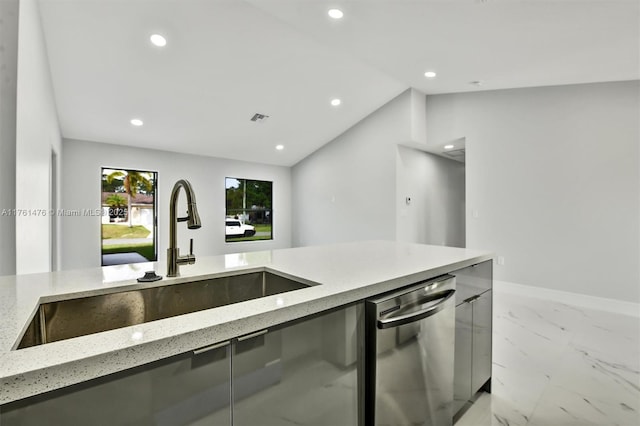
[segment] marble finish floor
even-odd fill
[[[640,426],[640,318],[576,307],[550,301],[497,292],[494,296],[494,322],[492,394],[482,394],[472,407],[459,419],[455,426],[508,426]]]

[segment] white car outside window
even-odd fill
[[[231,218],[225,218],[225,233],[226,237],[250,237],[256,234],[255,227],[251,225],[243,224],[240,220]]]

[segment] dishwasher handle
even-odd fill
[[[377,328],[382,329],[386,329],[415,322],[436,314],[444,308],[444,304],[454,295],[455,291],[451,289],[430,295],[423,303],[439,300],[439,302],[427,308],[395,317],[391,317],[384,319],[377,320]]]

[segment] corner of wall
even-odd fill
[[[410,89],[411,103],[411,141],[416,144],[426,146],[427,140],[426,113],[426,94],[412,88]]]
[[[640,107],[637,82],[609,82],[435,95],[427,97],[427,130],[431,143],[452,140],[462,134],[466,135],[467,231],[467,247],[494,251],[506,261],[494,270],[495,279],[531,285],[543,285],[555,290],[616,299],[636,303],[640,301],[638,260],[639,252],[638,236],[640,209],[638,122]]]
[[[16,274],[50,271],[52,266],[56,261],[52,259],[52,240],[54,231],[49,212],[52,205],[52,154],[53,149],[60,155],[61,149],[61,136],[48,57],[37,0],[21,0],[19,9],[16,111],[16,170],[15,179],[16,208],[37,214],[16,217]]]
[[[16,113],[18,21],[19,0],[0,0],[0,50],[0,103],[0,182],[0,212],[5,209],[13,210],[16,206],[15,202],[16,190],[15,180],[16,176]],[[3,214],[0,217],[0,234],[2,238],[3,250],[0,259],[0,276],[15,274],[16,261],[15,250],[16,239],[15,216]]]
[[[396,239],[396,177],[397,145],[412,139],[412,114],[414,98],[413,89],[407,89],[315,152],[292,167],[294,225],[293,230],[293,246],[300,246],[359,240],[384,239]]]

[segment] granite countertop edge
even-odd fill
[[[0,317],[8,319],[0,331],[0,405],[113,373],[203,347],[354,302],[484,261],[492,259],[492,253],[485,251],[385,241],[360,242],[203,257],[194,265],[181,267],[181,277],[149,283],[139,283],[135,280],[147,270],[164,271],[166,267],[162,262],[18,276],[0,277]],[[37,309],[38,303],[113,292],[173,284],[264,270],[280,274],[314,285],[308,288],[123,328],[18,350],[13,349]]]

